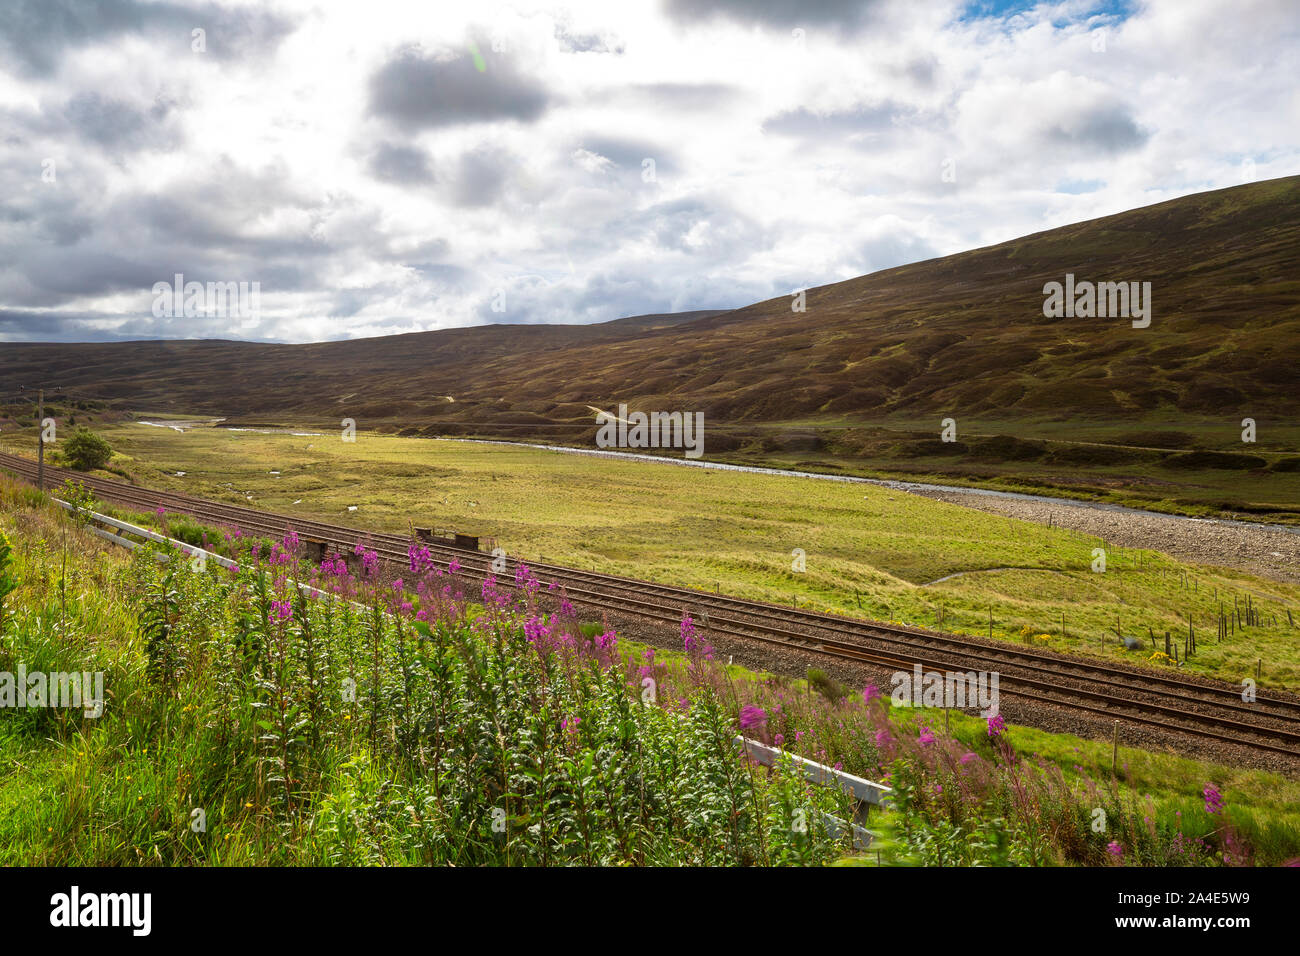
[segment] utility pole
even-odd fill
[[[39,389],[38,394],[38,418],[37,422],[38,430],[38,489],[44,491],[44,408],[43,389]]]

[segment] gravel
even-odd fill
[[[944,490],[930,491],[911,488],[906,492],[966,507],[1043,524],[1057,526],[1093,535],[1120,546],[1158,550],[1184,560],[1247,571],[1278,582],[1300,583],[1300,534],[1267,527],[1147,514],[1099,510],[1062,501],[1048,503]]]

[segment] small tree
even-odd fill
[[[77,428],[71,436],[64,442],[61,450],[64,459],[74,470],[87,471],[103,467],[110,459],[113,453],[111,446],[106,440],[83,426]]]

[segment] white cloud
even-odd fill
[[[733,305],[1242,180],[1249,160],[1258,179],[1300,172],[1300,101],[1291,72],[1300,31],[1290,0],[1148,0],[1124,18],[1107,3],[1043,3],[1002,19],[974,16],[959,2],[875,3],[860,17],[852,3],[712,3],[709,16],[686,15],[684,4],[530,3],[418,5],[381,0],[360,4],[173,2],[156,7],[145,30],[120,28],[130,17],[25,34],[31,54],[0,61],[0,190],[0,339],[105,335],[235,336],[298,341],[491,322],[590,322],[643,312]],[[149,313],[151,283],[179,272],[201,279],[261,281],[262,317],[238,327],[216,318],[158,322]],[[209,54],[190,51],[189,21],[208,23]],[[57,182],[42,181],[42,159],[56,158]],[[507,290],[504,314],[489,307],[496,289]],[[130,0],[115,0],[102,9],[129,13]]]

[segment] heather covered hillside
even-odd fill
[[[1189,423],[1241,417],[1295,421],[1300,390],[1300,176],[1207,192],[806,291],[806,311],[794,312],[790,295],[728,311],[640,317],[590,326],[500,325],[301,345],[273,345],[212,341],[93,344],[6,344],[0,354],[0,391],[38,380],[139,408],[301,420],[347,415],[374,424],[388,419],[424,432],[573,437],[591,426],[591,406],[701,409],[714,429],[777,422],[838,424],[931,418],[937,415],[995,416],[1001,420],[1143,421],[1167,415]],[[1043,286],[1070,273],[1079,281],[1150,282],[1151,325],[1135,329],[1127,317],[1045,317]]]

